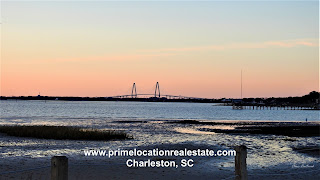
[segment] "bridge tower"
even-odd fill
[[[136,99],[137,97],[136,85],[134,82],[133,84],[131,96],[131,98],[135,97]]]
[[[160,87],[158,81],[156,84],[155,93],[155,97],[157,97],[157,91],[158,89],[159,96],[158,96],[160,99]]]

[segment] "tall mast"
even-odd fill
[[[241,70],[241,100],[242,98],[242,68]]]

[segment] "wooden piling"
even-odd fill
[[[235,175],[236,175],[235,179],[238,180],[246,180],[248,179],[247,172],[246,157],[247,159],[247,150],[246,146],[242,145],[240,146],[235,147],[236,152],[235,161]]]
[[[51,158],[51,180],[68,180],[68,158],[65,156],[55,156]]]

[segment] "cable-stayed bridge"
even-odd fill
[[[122,95],[107,97],[110,98],[142,98],[159,99],[195,99],[200,100],[205,98],[191,97],[178,95],[174,95],[162,94],[160,92],[160,86],[158,81],[156,84],[156,85],[154,93],[140,93],[142,94],[137,93],[137,90],[136,85],[134,82],[133,84],[131,92],[131,94]]]

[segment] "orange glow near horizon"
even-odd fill
[[[213,62],[200,63],[188,62],[183,62],[184,56],[180,60],[178,55],[170,56],[142,56],[138,55],[132,56],[116,56],[96,58],[87,58],[55,60],[51,60],[39,62],[36,61],[18,65],[12,61],[2,63],[2,80],[1,95],[8,96],[33,96],[41,92],[41,95],[54,96],[96,96],[100,97],[128,94],[130,94],[133,82],[136,82],[138,93],[153,93],[157,80],[160,84],[161,92],[164,94],[211,98],[232,97],[236,98],[240,96],[240,70],[237,64],[231,65],[228,64],[228,58],[222,62],[217,63]],[[263,66],[272,66],[265,69],[260,67],[260,63],[247,62],[247,67],[243,69],[243,93],[244,97],[257,97],[299,95],[303,95],[313,90],[317,87],[314,83],[318,81],[316,71],[312,73],[300,74],[301,69],[298,64],[290,69],[271,67],[273,66],[266,64]],[[298,81],[300,89],[296,89]],[[177,64],[170,63],[172,61]]]

